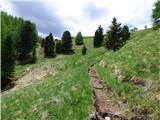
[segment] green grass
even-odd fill
[[[2,96],[2,113],[1,115],[3,120],[13,120],[17,119],[24,120],[38,120],[47,117],[46,119],[53,120],[84,120],[88,119],[90,112],[94,110],[93,105],[92,97],[93,97],[89,81],[88,71],[88,67],[96,62],[96,70],[101,77],[105,80],[107,85],[113,90],[115,100],[119,105],[123,106],[122,101],[125,99],[127,99],[130,108],[136,105],[147,106],[152,113],[153,111],[155,118],[160,115],[160,106],[159,101],[155,100],[155,96],[159,94],[159,84],[154,84],[159,81],[159,69],[157,65],[159,64],[159,48],[160,32],[151,30],[144,30],[142,31],[138,31],[133,34],[130,40],[123,48],[116,52],[108,51],[104,47],[98,48],[93,48],[93,37],[87,37],[83,39],[87,48],[87,55],[82,56],[81,52],[82,46],[77,47],[73,45],[74,51],[75,49],[75,54],[71,55],[59,55],[55,58],[51,59],[43,57],[43,51],[38,47],[37,51],[38,55],[38,60],[36,64],[26,65],[22,66],[20,65],[16,66],[15,74],[15,78],[18,78],[25,74],[29,72],[40,68],[41,67],[50,66],[54,68],[52,71],[58,73],[54,75],[50,75],[45,77],[40,80],[35,81],[31,84],[25,87],[6,95]],[[123,73],[129,77],[138,76],[149,80],[154,82],[153,86],[145,91],[145,87],[137,86],[130,82],[124,82],[117,80],[113,73],[114,68],[120,69]],[[101,64],[97,63],[101,58],[107,64],[107,68],[102,67]]]
[[[158,74],[160,69],[159,68],[160,62],[159,58],[160,54],[160,46],[159,48],[160,42],[160,32],[159,30],[155,31],[149,29],[149,30],[138,31],[134,33],[133,34],[127,44],[117,52],[107,52],[104,58],[106,62],[109,66],[116,67],[117,67],[128,76],[137,76],[141,77],[146,78],[157,80],[159,79],[159,75]]]
[[[42,79],[42,80],[35,81],[30,85],[24,88],[20,89],[2,97],[2,119],[22,119],[33,120],[38,119],[42,119],[47,113],[47,119],[51,119],[62,120],[62,119],[69,120],[83,120],[88,119],[89,113],[93,110],[92,103],[92,93],[90,88],[88,72],[88,67],[99,60],[106,50],[103,47],[98,49],[91,48],[87,50],[87,55],[83,56],[82,57],[81,50],[82,45],[77,48],[75,48],[76,54],[70,55],[60,55],[53,59],[43,58],[40,55],[37,63],[27,66],[37,70],[39,67],[45,65],[51,65],[56,68],[57,74],[54,76],[51,75]],[[91,44],[92,39],[85,39],[86,45],[92,46]],[[19,71],[27,67],[23,66],[16,66],[16,72]]]
[[[136,107],[139,107],[143,109],[144,107],[148,109],[150,113],[154,113],[154,120],[159,120],[160,105],[158,100],[152,99],[151,96],[146,96],[142,88],[139,87],[134,85],[133,83],[127,82],[123,82],[119,80],[116,79],[116,78],[109,69],[105,68],[103,68],[100,64],[96,64],[95,69],[96,67],[96,70],[102,79],[106,81],[106,85],[111,88],[114,94],[114,99],[121,108],[121,111],[129,118],[133,116],[133,114],[131,110]],[[127,100],[128,109],[127,107],[123,108],[123,106],[127,103],[122,103]]]
[[[160,31],[154,31],[150,29],[148,30],[144,30],[133,33],[130,39],[126,45],[118,51],[116,52],[111,52],[113,51],[106,52],[103,58],[103,62],[102,63],[96,64],[96,69],[99,75],[105,80],[107,85],[112,89],[114,93],[115,101],[121,106],[123,106],[123,101],[127,99],[128,108],[129,106],[130,111],[126,111],[126,115],[127,114],[131,113],[131,109],[135,107],[136,106],[141,106],[142,108],[145,106],[153,116],[154,120],[159,120],[160,118],[160,101],[158,97],[156,96],[159,96],[160,88],[159,70],[160,60],[159,58],[160,54],[160,46],[159,48],[160,42]],[[133,84],[130,80],[133,77],[137,77],[142,78],[145,83],[144,86],[138,86]],[[118,80],[116,74],[114,74],[117,69],[121,72],[119,73],[122,74],[128,77],[128,82],[125,82]]]

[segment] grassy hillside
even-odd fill
[[[61,119],[69,120],[73,119],[78,120],[84,120],[88,118],[89,113],[93,110],[92,103],[92,92],[89,83],[88,68],[90,65],[101,59],[101,56],[104,54],[105,50],[104,48],[96,49],[92,48],[88,49],[86,56],[82,56],[81,51],[81,47],[74,47],[76,53],[72,55],[59,55],[53,59],[43,58],[43,56],[39,55],[37,63],[29,66],[16,66],[16,76],[20,76],[23,72],[27,72],[34,71],[34,69],[38,69],[44,66],[51,66],[55,69],[52,71],[57,73],[54,75],[49,75],[44,78],[40,80],[35,80],[32,84],[3,96],[2,97],[2,119],[26,119],[30,120],[41,119],[45,118],[48,119],[63,120]],[[92,46],[92,39],[86,39],[85,42],[87,46]]]
[[[132,109],[133,113],[135,113],[139,111],[137,110],[144,112],[145,108],[146,109],[153,115],[150,116],[153,116],[154,120],[159,120],[160,118],[160,78],[159,80],[160,64],[160,52],[160,32],[159,30],[155,31],[151,30],[141,30],[143,31],[138,31],[134,33],[133,34],[128,42],[123,48],[116,52],[106,52],[104,56],[102,61],[96,65],[97,72],[98,72],[101,77],[105,80],[107,85],[110,86],[113,91],[114,91],[115,99],[124,112],[128,117],[132,116],[131,112]]]
[[[51,71],[56,74],[50,74],[40,80],[36,80],[31,84],[23,88],[13,91],[6,95],[2,96],[2,119],[5,120],[18,119],[33,120],[37,119],[64,120],[86,120],[91,111],[93,111],[92,93],[89,82],[88,69],[90,65],[95,63],[100,60],[102,60],[96,64],[96,69],[100,76],[105,80],[107,85],[110,86],[114,93],[115,101],[121,106],[122,110],[124,105],[124,99],[127,103],[128,111],[124,111],[126,114],[129,113],[131,114],[131,108],[135,106],[146,106],[150,111],[154,113],[155,118],[160,115],[160,96],[158,97],[160,89],[160,85],[158,77],[159,69],[158,71],[159,60],[158,55],[159,48],[158,44],[160,39],[160,31],[145,30],[143,31],[138,31],[133,34],[130,40],[123,48],[116,52],[108,51],[104,47],[98,48],[93,48],[92,41],[93,43],[92,37],[87,37],[84,39],[87,49],[88,47],[87,54],[88,55],[82,56],[81,51],[82,46],[76,47],[74,44],[75,54],[69,55],[58,55],[55,59],[43,58],[40,48],[37,49],[38,53],[38,61],[36,64],[21,66],[17,66],[15,72],[16,78],[33,71],[44,67],[51,66]],[[129,80],[134,77],[138,77],[143,78],[144,85],[136,85]],[[117,79],[120,75],[126,79],[126,82],[118,80]]]

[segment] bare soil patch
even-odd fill
[[[2,95],[5,95],[11,92],[27,86],[31,84],[33,81],[42,79],[44,77],[51,74],[55,75],[54,74],[56,73],[53,67],[47,66],[43,66],[34,70],[32,70],[28,73],[23,76],[17,80],[10,84],[8,88],[11,88],[9,89],[8,89],[2,92]]]
[[[91,84],[94,96],[94,105],[96,109],[96,113],[95,115],[91,115],[90,118],[92,120],[128,120],[124,117],[123,117],[119,109],[118,110],[118,106],[112,101],[112,93],[110,89],[106,87],[104,83],[99,77],[96,73],[95,69],[93,68],[95,67],[90,67],[89,72],[90,80],[90,84]]]

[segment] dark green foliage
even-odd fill
[[[45,57],[54,57],[55,55],[55,42],[51,32],[45,39],[44,44],[44,53]]]
[[[1,11],[1,43],[1,83],[2,89],[10,83],[13,76],[15,63],[15,57],[17,52],[16,45],[17,41],[19,38],[22,27],[23,29],[24,20],[20,18],[14,17],[10,15],[9,15],[5,12]]]
[[[1,49],[1,84],[2,88],[4,87],[11,82],[11,77],[13,77],[14,68],[15,62],[15,57],[14,53],[15,55],[14,51],[15,51],[14,45],[14,41],[12,37],[10,36],[12,35],[7,35],[5,39],[4,40],[2,36]],[[3,35],[3,32],[2,33]]]
[[[109,49],[113,49],[111,50],[115,51],[121,48],[126,42],[130,37],[130,34],[129,29],[127,25],[124,25],[122,29],[121,26],[121,24],[119,23],[117,23],[117,19],[115,18],[113,18],[112,25],[108,28],[110,28],[107,33],[106,42],[106,47]]]
[[[62,43],[62,41],[61,40],[57,40],[56,43],[56,53],[62,53],[63,48]]]
[[[1,28],[2,26],[1,33],[1,58],[2,62],[1,66],[2,76],[1,75],[2,83],[2,87],[6,86],[11,80],[12,76],[13,77],[15,62],[15,58],[19,55],[17,54],[21,54],[23,50],[25,45],[27,45],[30,47],[25,51],[30,51],[29,55],[31,56],[30,61],[32,63],[36,61],[36,50],[35,48],[37,40],[37,34],[36,29],[34,24],[29,22],[30,21],[25,21],[21,18],[14,17],[10,15],[9,15],[5,12],[2,11],[1,14]],[[31,24],[27,27],[26,28],[26,23],[27,23]],[[32,48],[32,50],[30,46],[34,46]],[[26,30],[27,28],[27,31],[23,31]],[[28,54],[27,52],[26,54]],[[22,41],[23,40],[25,41]],[[31,41],[33,42],[30,42]],[[31,50],[28,50],[29,49]]]
[[[41,47],[44,47],[44,41],[46,40],[42,39],[41,43]]]
[[[21,32],[20,40],[19,40],[17,45],[18,47],[18,58],[21,62],[21,60],[25,60],[27,57],[27,59],[32,57],[32,52],[34,52],[33,49],[34,51],[36,46],[37,40],[37,33],[35,25],[29,21],[25,21],[25,23],[24,27]]]
[[[25,21],[21,18],[14,17],[10,15],[9,15],[5,12],[2,11],[1,14],[1,25],[3,32],[1,35],[3,36],[3,39],[7,37],[8,33],[11,33],[12,34],[12,38],[16,47],[15,48],[15,53],[17,56],[17,48],[16,50],[17,46],[17,42],[20,38],[20,35],[23,28],[24,24]]]
[[[153,24],[155,29],[159,28],[160,26],[160,1],[157,1],[154,6],[156,7],[152,10],[152,12]]]
[[[77,32],[79,33],[76,35],[75,41],[76,45],[83,45],[83,38],[81,32]]]
[[[82,51],[82,55],[86,55],[86,53],[87,49],[85,45],[83,45]]]
[[[72,50],[72,39],[71,35],[69,31],[66,31],[63,33],[62,40],[63,52],[68,53],[66,52],[71,52]]]
[[[95,46],[93,47],[98,47],[102,46],[104,36],[103,33],[103,27],[102,29],[101,24],[96,31],[95,33],[93,45]]]
[[[108,31],[107,34],[106,46],[108,49],[112,49],[114,51],[118,50],[121,46],[121,40],[122,42],[121,33],[121,29],[122,31],[121,24],[119,23],[117,23],[117,19],[115,18],[113,18],[112,25],[110,26]]]
[[[130,37],[130,34],[129,29],[127,25],[124,25],[122,29],[122,33],[121,31],[122,36],[121,47],[123,46]]]

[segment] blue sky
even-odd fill
[[[116,17],[120,23],[126,24],[130,26],[134,26],[138,28],[139,29],[143,29],[146,24],[149,28],[152,24],[151,19],[151,15],[153,7],[154,2],[156,2],[156,0],[1,0],[1,10],[3,10],[10,14],[28,19],[36,23],[37,29],[40,36],[44,37],[51,32],[56,37],[61,37],[64,30],[69,30],[74,37],[78,31],[81,31],[83,35],[94,35],[95,30],[97,29],[100,24],[101,24],[104,29],[105,33],[108,27],[111,23],[112,17]]]

